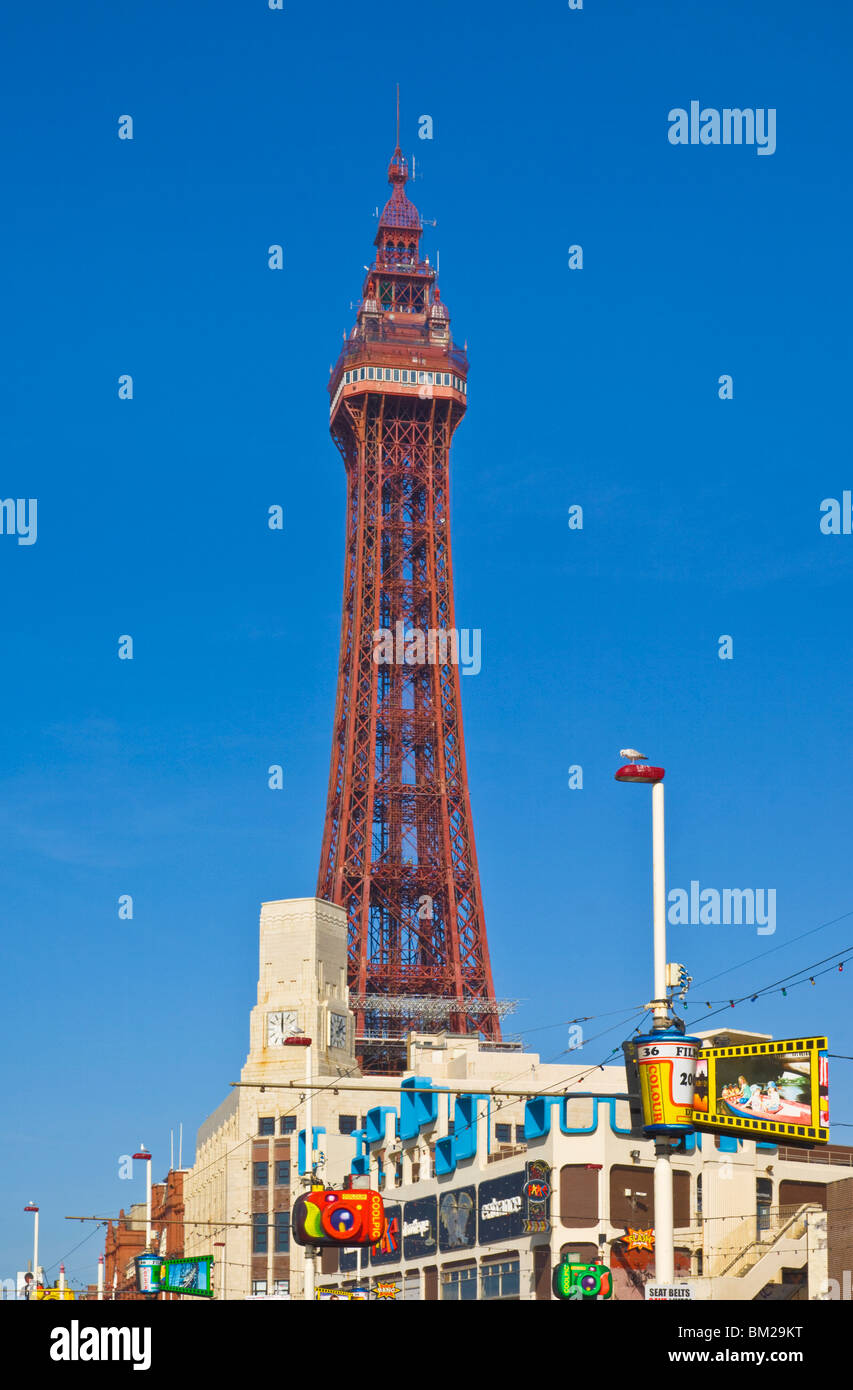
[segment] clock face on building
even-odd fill
[[[329,1016],[329,1045],[333,1048],[345,1049],[347,1044],[347,1017],[332,1011]]]
[[[267,1014],[267,1046],[283,1046],[287,1038],[298,1035],[298,1013],[294,1010],[288,1011],[274,1011]]]

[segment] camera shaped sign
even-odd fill
[[[385,1232],[386,1220],[382,1197],[379,1193],[368,1189],[348,1189],[342,1191],[315,1189],[296,1199],[293,1207],[291,1229],[294,1241],[298,1244],[334,1248],[344,1247],[373,1246],[381,1240]]]
[[[555,1297],[561,1300],[584,1301],[595,1301],[599,1298],[606,1300],[612,1298],[613,1288],[612,1274],[609,1267],[603,1264],[592,1264],[582,1262],[570,1255],[554,1268],[552,1286]]]
[[[700,1049],[696,1063],[692,1115],[692,1128],[765,1142],[779,1142],[792,1146],[829,1143],[829,1119],[827,1037],[810,1037]]]

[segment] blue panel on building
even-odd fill
[[[454,1136],[446,1136],[436,1142],[435,1151],[435,1170],[436,1176],[445,1176],[453,1173],[456,1168],[456,1157]]]
[[[438,1092],[432,1090],[430,1078],[406,1078],[401,1084],[399,1136],[404,1141],[415,1139],[423,1128],[427,1128],[436,1123],[438,1116]]]
[[[395,1135],[399,1130],[399,1120],[396,1109],[390,1106],[377,1106],[368,1110],[365,1119],[365,1133],[367,1145],[384,1141],[385,1135],[385,1116],[391,1114],[395,1116]]]
[[[476,1157],[477,1147],[477,1108],[478,1102],[489,1099],[483,1095],[459,1095],[456,1100],[454,1130],[456,1163]],[[491,1104],[489,1100],[487,1111],[487,1120],[486,1129],[489,1136],[491,1128]],[[489,1142],[487,1149],[491,1148]]]

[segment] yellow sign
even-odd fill
[[[627,1232],[626,1243],[628,1250],[645,1250],[652,1251],[654,1247],[655,1238],[653,1229],[645,1230],[637,1230],[629,1228]]]
[[[643,1113],[643,1126],[647,1133],[686,1133],[692,1128],[692,1111],[694,1095],[694,1067],[699,1041],[673,1031],[645,1034],[635,1039],[636,1057]]]
[[[828,1075],[827,1038],[814,1037],[701,1049],[696,1064],[692,1114],[693,1127],[701,1130],[768,1142],[810,1146],[829,1143]]]

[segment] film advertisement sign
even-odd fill
[[[483,1244],[498,1240],[512,1239],[524,1234],[524,1224],[527,1214],[527,1206],[525,1193],[526,1181],[526,1170],[522,1169],[504,1177],[480,1183],[478,1191],[478,1214],[479,1242]]]
[[[402,1209],[400,1204],[386,1206],[385,1211],[387,1222],[385,1234],[378,1243],[370,1248],[370,1259],[371,1265],[385,1265],[399,1263],[401,1258],[401,1241]]]
[[[403,1252],[406,1259],[418,1259],[434,1254],[436,1250],[436,1237],[438,1216],[436,1196],[432,1196],[405,1202],[403,1210],[402,1235],[403,1239]]]
[[[696,1129],[765,1141],[781,1141],[789,1145],[810,1145],[829,1143],[829,1130],[827,1038],[813,1037],[735,1046],[701,1049],[697,1060],[691,1121]]]
[[[687,1133],[692,1127],[695,1061],[699,1045],[699,1039],[686,1036],[675,1031],[667,1031],[640,1036],[635,1041],[642,1101],[644,1128],[647,1133]]]
[[[449,1252],[473,1247],[476,1242],[476,1186],[470,1185],[441,1193],[439,1200],[439,1247],[442,1252]]]
[[[137,1284],[138,1291],[147,1295],[157,1294],[162,1286],[160,1280],[162,1264],[163,1262],[161,1257],[152,1253],[144,1253],[135,1257]]]
[[[162,1261],[159,1287],[162,1291],[202,1297],[213,1297],[212,1278],[212,1270],[213,1258],[209,1256],[183,1259],[171,1259]]]

